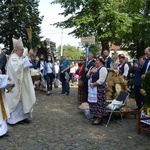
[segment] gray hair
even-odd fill
[[[150,47],[148,47],[144,50],[146,50],[150,51]]]
[[[92,57],[94,57],[94,54],[92,53],[87,54]]]

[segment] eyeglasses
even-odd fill
[[[25,49],[18,49],[19,51],[23,51]]]

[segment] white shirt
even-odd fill
[[[99,78],[96,82],[100,85],[102,85],[105,81],[106,80],[108,71],[107,70],[105,67],[102,67],[99,71]]]
[[[126,63],[124,66],[124,73],[121,75],[127,77],[129,72],[129,65]],[[119,66],[117,68],[119,71]]]
[[[146,74],[150,65],[150,60],[147,65],[147,67],[145,73]]]
[[[54,68],[55,66],[55,70],[56,74],[59,73],[59,65],[55,64]]]
[[[44,61],[41,61],[40,64],[40,70],[43,70],[44,68]]]
[[[75,73],[76,70],[75,65],[74,67],[70,68],[70,73]]]
[[[124,66],[124,71],[123,76],[127,77],[128,76],[129,68],[128,64],[126,63]]]

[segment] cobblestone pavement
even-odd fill
[[[104,125],[93,126],[90,121],[85,116],[83,112],[78,109],[79,104],[77,101],[77,88],[71,88],[71,92],[69,96],[59,94],[61,89],[59,88],[53,90],[53,94],[49,96],[42,92],[36,90],[37,101],[34,107],[33,118],[30,124],[18,124],[11,126],[9,124],[9,130],[6,136],[0,138],[0,150],[150,150],[150,134],[142,132],[139,136],[136,131],[137,129],[137,121],[134,116],[130,115],[124,117],[124,125],[126,126],[121,126],[115,122],[111,121],[108,127],[102,126]]]

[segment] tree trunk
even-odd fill
[[[9,43],[10,47],[9,48],[10,54],[13,49],[13,44],[12,40],[13,36],[12,34],[9,34]]]
[[[104,50],[109,50],[109,45],[107,41],[107,40],[101,38],[100,40],[101,42],[102,50],[102,54]]]
[[[138,40],[137,45],[137,56],[135,56],[139,59],[143,54],[144,56],[145,43],[142,39],[140,42]]]

